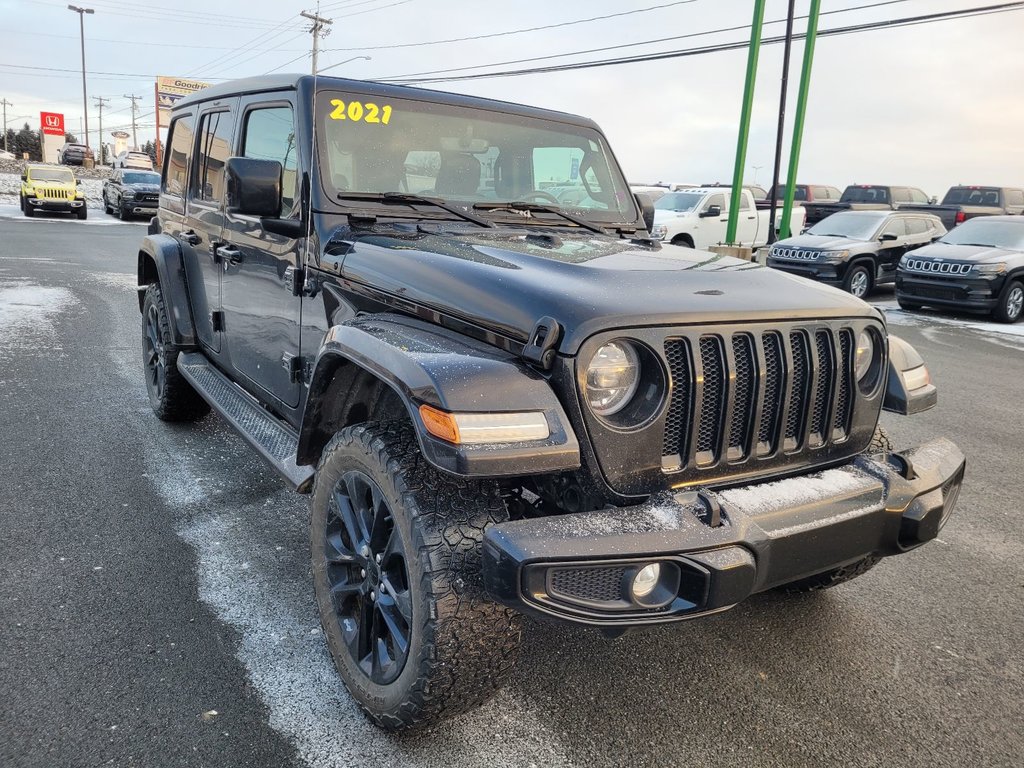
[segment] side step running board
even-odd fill
[[[240,434],[251,445],[299,492],[305,493],[311,490],[314,468],[295,464],[298,436],[294,430],[265,409],[250,395],[232,382],[218,370],[200,353],[180,353],[177,363],[178,369],[212,408],[231,424]]]

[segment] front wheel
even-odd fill
[[[23,199],[22,211],[25,217],[31,218],[34,213],[33,209],[27,198]]]
[[[516,613],[489,600],[483,589],[481,563],[482,536],[488,526],[508,519],[498,485],[488,481],[463,481],[437,472],[422,459],[411,425],[401,422],[357,425],[340,431],[325,448],[318,469],[312,498],[311,551],[315,593],[326,641],[335,665],[354,699],[375,723],[390,730],[421,726],[473,708],[491,697],[513,670],[519,647],[519,625]]]
[[[852,266],[847,272],[843,284],[844,290],[856,297],[862,299],[866,297],[870,291],[872,286],[872,275],[867,267],[862,263]]]
[[[1014,280],[1007,283],[1000,295],[998,303],[993,313],[996,320],[1000,322],[1012,324],[1017,322],[1024,313],[1024,285],[1018,280]]]
[[[158,283],[153,283],[147,288],[143,305],[143,358],[148,396],[155,414],[163,421],[192,421],[200,418],[209,412],[209,406],[198,394],[177,368],[177,360],[180,350],[172,343],[167,309]]]
[[[87,206],[83,204],[76,212],[76,215],[79,220],[83,220],[87,219],[88,211]]]

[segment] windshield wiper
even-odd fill
[[[440,199],[408,193],[389,192],[381,193],[358,192],[346,193],[337,193],[337,199],[342,201],[347,200],[368,201],[389,204],[405,204],[409,205],[422,204],[430,205],[450,213],[462,219],[486,228],[493,228],[497,226],[492,222],[455,207]]]
[[[590,231],[600,234],[604,234],[604,229],[586,220],[568,213],[555,206],[525,201],[510,201],[508,202],[489,202],[475,203],[472,207],[476,210],[503,210],[551,213]]]
[[[983,247],[995,248],[999,248],[1001,246],[995,246],[990,244],[976,243],[953,243],[945,242],[945,244],[950,244],[966,246]]]

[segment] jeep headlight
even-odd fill
[[[659,225],[656,225],[652,228],[651,235],[654,239],[663,240],[667,235],[667,226],[663,224]]]
[[[858,335],[855,353],[854,365],[856,378],[858,382],[862,381],[867,375],[871,369],[871,365],[873,361],[875,353],[875,345],[871,334],[866,330],[861,330]]]
[[[973,270],[979,274],[994,275],[1003,273],[1006,269],[1006,263],[990,263],[988,264],[977,264],[973,266]]]
[[[849,250],[842,250],[840,251],[824,251],[820,252],[819,256],[825,263],[839,263],[845,261],[849,256]]]
[[[634,346],[626,340],[615,340],[602,345],[594,355],[586,369],[585,388],[585,397],[592,411],[599,416],[605,417],[617,413],[628,404],[637,390],[640,378],[640,370],[639,357]]]

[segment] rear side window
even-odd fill
[[[907,230],[909,235],[918,235],[927,233],[929,229],[929,222],[923,219],[914,218],[907,220]]]
[[[297,186],[297,154],[293,113],[291,105],[279,105],[252,109],[246,114],[244,125],[242,155],[249,158],[278,161],[282,166],[282,206],[281,215],[286,216],[292,212],[295,203]]]
[[[164,180],[162,191],[166,194],[183,197],[186,189],[188,169],[192,151],[194,136],[193,115],[184,115],[173,120],[169,130],[168,152],[165,161]]]
[[[203,114],[199,132],[200,140],[196,156],[195,173],[191,187],[191,199],[212,202],[220,201],[223,197],[226,162],[231,155],[232,121],[230,113],[225,111]]]

